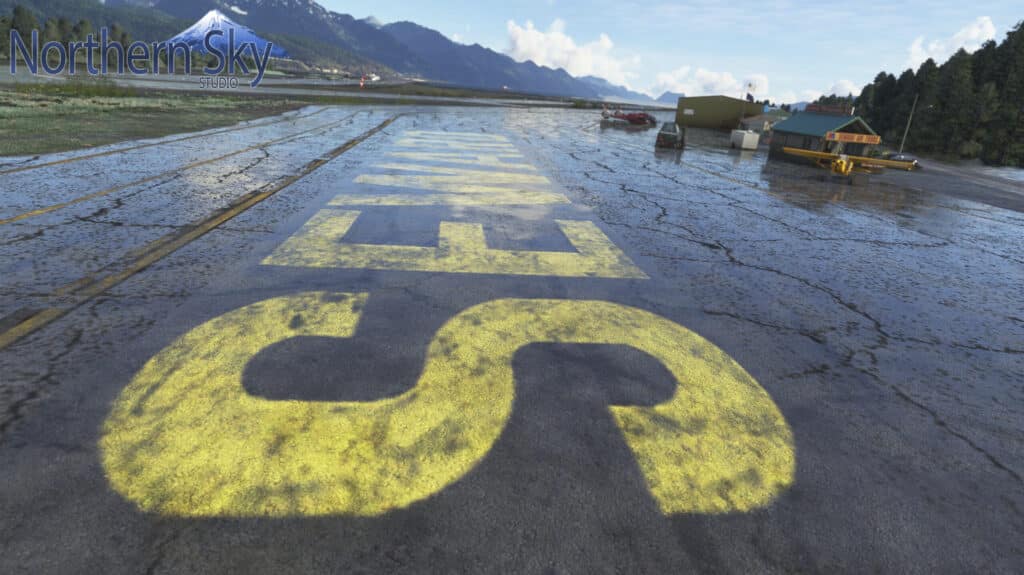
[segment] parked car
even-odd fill
[[[673,122],[664,123],[657,136],[656,143],[656,148],[669,148],[680,149],[684,147],[685,143],[685,130]]]
[[[913,164],[913,168],[911,168],[916,170],[921,168],[918,159],[912,155],[904,153],[890,153],[884,158],[892,161],[905,162],[909,162]]]

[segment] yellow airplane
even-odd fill
[[[887,160],[862,156],[812,151],[798,148],[786,147],[782,150],[788,154],[814,160],[817,165],[823,168],[830,169],[835,175],[848,176],[855,172],[862,173],[876,173],[885,168],[890,168],[911,171],[917,168],[914,162]]]

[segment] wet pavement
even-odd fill
[[[691,131],[683,153],[652,151],[653,132],[602,131],[591,113],[550,110],[342,107],[314,108],[232,129],[0,164],[0,538],[0,573],[152,572],[476,572],[583,573],[790,572],[1018,573],[1024,566],[1024,190],[1014,184],[933,172],[887,174],[853,186],[813,170],[722,149],[718,135]]]

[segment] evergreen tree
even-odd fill
[[[73,39],[76,41],[86,41],[88,36],[92,33],[94,36],[94,31],[90,21],[82,19],[73,27],[72,32]]]
[[[998,127],[994,138],[985,149],[985,159],[991,162],[1013,166],[1024,166],[1024,23],[1019,23],[1000,47],[1005,65],[1005,82],[1000,89],[1001,96],[995,123]]]
[[[936,113],[942,118],[937,131],[942,141],[935,143],[938,151],[948,155],[959,155],[961,146],[972,136],[977,121],[975,91],[970,55],[961,49],[940,68]]]
[[[914,106],[915,99],[919,99],[917,82],[913,70],[907,69],[900,76],[896,82],[895,87],[882,119],[882,124],[875,129],[886,141],[897,141],[901,138],[906,126],[906,122],[909,117]]]
[[[61,41],[66,43],[73,40],[73,25],[65,18],[58,18],[57,25],[60,38]]]
[[[969,142],[962,151],[963,155],[972,158],[982,156],[986,147],[992,146],[990,136],[996,128],[996,122],[999,109],[999,93],[994,82],[987,82],[978,89],[976,100],[976,108],[977,120],[974,125],[973,132]]]
[[[869,125],[874,125],[874,115],[876,111],[875,106],[875,85],[872,83],[864,86],[854,103],[856,108],[857,113],[867,121]]]
[[[9,35],[11,27],[11,22],[9,17],[0,15],[0,58],[9,58]]]
[[[11,26],[13,29],[18,31],[21,36],[25,39],[27,43],[32,31],[39,29],[39,23],[34,14],[25,7],[19,5],[14,8]]]
[[[873,83],[874,89],[874,103],[873,116],[871,125],[876,132],[883,135],[891,131],[893,126],[893,107],[897,94],[897,81],[894,75],[883,72],[877,75]]]
[[[56,20],[52,19],[46,19],[40,41],[43,45],[48,42],[60,42],[61,40]]]
[[[907,139],[907,147],[922,153],[929,153],[937,151],[937,147],[941,141],[941,135],[938,130],[942,120],[936,109],[936,101],[938,90],[939,69],[934,60],[929,58],[919,67],[915,77],[917,104],[912,123]]]
[[[989,40],[984,43],[972,56],[972,63],[975,82],[978,89],[988,83],[994,83],[996,79],[997,55],[997,45],[995,41]]]

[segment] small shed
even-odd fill
[[[784,147],[798,148],[811,151],[855,155],[866,155],[869,147],[880,143],[881,139],[860,116],[839,115],[811,112],[805,112],[796,114],[774,126],[770,147],[770,155],[784,156]]]
[[[773,110],[756,116],[748,117],[743,119],[740,125],[740,129],[747,130],[752,130],[761,134],[769,134],[776,124],[789,118],[791,114],[781,111]]]

